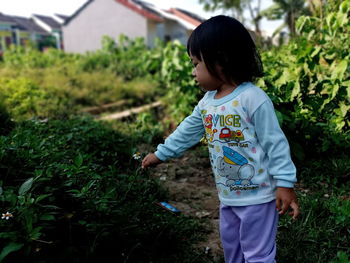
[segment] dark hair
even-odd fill
[[[250,34],[244,26],[238,21],[231,17],[220,15],[211,18],[199,25],[192,33],[189,38],[187,45],[187,50],[188,54],[194,56],[201,61],[203,60],[210,74],[221,79],[217,70],[217,65],[222,66],[222,73],[226,81],[233,82],[238,85],[243,82],[252,81],[256,78],[263,76],[263,66],[258,52]]]

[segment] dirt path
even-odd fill
[[[167,201],[187,215],[200,218],[205,218],[209,221],[208,230],[208,235],[207,240],[199,244],[200,248],[212,255],[217,262],[222,258],[222,250],[219,237],[218,228],[218,219],[219,203],[216,189],[209,160],[205,153],[206,148],[198,147],[196,149],[186,152],[184,156],[180,158],[171,160],[161,164],[154,168],[150,169],[151,176],[158,177],[163,183],[170,193],[170,200]]]

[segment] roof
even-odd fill
[[[186,20],[188,20],[188,22],[195,23],[195,24],[199,23],[199,24],[205,21],[206,19],[203,18],[198,15],[183,9],[178,8],[174,8],[174,14],[180,16]]]
[[[41,27],[36,24],[32,19],[23,17],[13,16],[12,15],[12,19],[16,22],[20,29],[27,31],[34,32],[42,34],[48,34],[48,32],[46,31]]]
[[[113,0],[119,3],[132,10],[148,19],[153,20],[157,22],[162,22],[163,20],[164,19],[146,5],[148,4],[144,2],[139,0]],[[68,24],[77,16],[89,5],[95,0],[88,0],[85,4],[78,9],[73,15],[66,19],[64,25]]]
[[[149,10],[164,18],[165,18],[176,21],[182,25],[189,30],[192,30],[200,24],[205,21],[205,19],[195,14],[185,10],[177,8],[172,8],[168,10],[164,10],[157,7],[153,4],[145,1],[139,0],[134,0],[132,1],[136,2]]]
[[[158,22],[163,22],[164,18],[176,21],[189,30],[192,30],[202,23],[205,19],[191,12],[178,8],[172,8],[169,10],[163,10],[146,1],[140,0],[113,0],[126,7],[143,16],[148,19]],[[72,16],[65,19],[64,25],[68,24],[86,8],[90,4],[95,0],[88,0],[85,4],[78,9]]]
[[[4,14],[2,13],[0,13],[0,22],[10,23],[12,24],[16,24],[16,20],[15,22],[12,17]]]
[[[146,2],[145,2],[138,0],[114,0],[117,2],[136,12],[145,17],[151,20],[153,20],[157,22],[162,22],[163,20],[163,18],[156,12],[150,8],[149,7]]]
[[[34,14],[33,16],[40,20],[53,29],[58,29],[58,31],[61,27],[61,25],[55,20],[51,17],[47,16],[40,15]]]
[[[65,21],[63,25],[65,25],[69,24],[71,20],[72,20],[82,12],[80,11],[83,11],[87,6],[91,4],[94,0],[89,0],[86,2],[66,20]]]
[[[65,21],[70,17],[65,15],[59,14],[55,14],[55,15]]]
[[[143,3],[148,8],[155,12],[162,17],[171,20],[178,22],[180,24],[188,30],[194,30],[198,25],[202,23],[205,19],[199,16],[188,11],[176,8],[172,8],[168,10],[165,10],[161,9],[150,3],[142,1],[138,1]]]

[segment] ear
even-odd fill
[[[220,64],[216,63],[215,65],[215,69],[217,74],[219,78],[223,83],[232,84],[230,80],[228,79],[227,78],[224,73],[223,70],[224,70],[222,66]]]

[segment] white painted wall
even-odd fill
[[[146,39],[147,43],[151,40],[151,36],[147,37],[148,25],[151,30],[151,35],[154,34],[156,26],[149,23],[147,23],[147,19],[134,11],[117,2],[114,0],[94,0],[74,18],[67,25],[63,26],[64,49],[66,52],[81,53],[97,50],[101,48],[101,41],[103,36],[107,35],[117,40],[120,34],[124,34],[131,38],[142,37]]]

